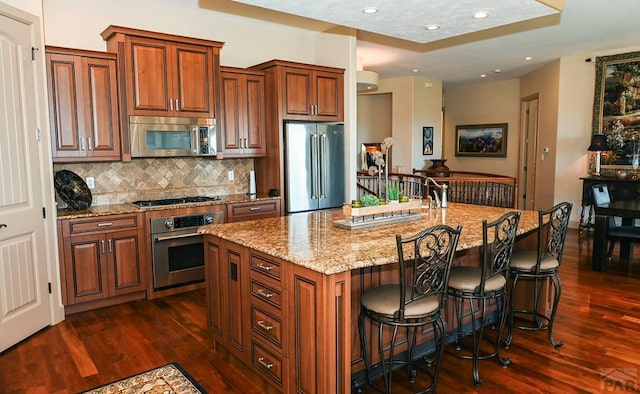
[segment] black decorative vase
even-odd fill
[[[430,171],[429,175],[435,177],[450,177],[450,168],[445,165],[446,159],[431,159],[432,165],[426,168]]]

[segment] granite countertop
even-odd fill
[[[439,224],[446,224],[452,226],[462,225],[462,231],[457,250],[465,250],[482,245],[482,219],[492,221],[513,209],[454,203],[450,203],[447,209],[422,209],[423,217],[418,220],[363,229],[349,230],[338,227],[334,222],[345,218],[342,210],[336,210],[297,214],[275,218],[252,221],[204,226],[198,230],[202,233],[216,236],[321,273],[329,275],[369,266],[395,263],[397,259],[395,235],[411,236],[428,227]],[[521,216],[518,231],[519,236],[538,228],[538,212],[520,210]]]
[[[255,198],[251,198],[245,194],[219,196],[221,200],[198,203],[180,204],[141,208],[134,204],[128,203],[92,206],[85,210],[75,210],[57,209],[57,220],[69,219],[97,217],[109,215],[126,214],[151,211],[163,210],[180,208],[226,204],[246,202],[251,202],[274,199],[280,199],[280,196],[272,197],[265,195],[259,195]]]

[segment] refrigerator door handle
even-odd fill
[[[312,174],[311,179],[311,199],[318,199],[318,163],[318,135],[314,132],[311,136],[310,145],[311,143],[311,170]]]
[[[329,157],[328,152],[327,135],[323,133],[320,137],[320,155],[321,153],[320,162],[320,174],[319,178],[320,186],[320,198],[327,198],[327,175],[328,171],[327,166],[327,161]]]

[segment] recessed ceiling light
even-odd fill
[[[486,74],[481,74],[480,76],[481,78],[485,78],[486,76]]]
[[[483,19],[488,17],[488,13],[484,11],[478,11],[473,14],[473,18],[478,19]]]
[[[379,12],[379,9],[375,7],[367,7],[362,10],[362,12],[365,14],[374,14]]]
[[[531,56],[527,56],[523,59],[526,61],[532,60],[532,57]]]
[[[495,68],[494,73],[499,73],[503,70],[499,69],[496,69]]]
[[[430,24],[425,27],[426,30],[436,30],[440,29],[440,25],[436,24]]]
[[[415,73],[419,71],[418,69],[412,69],[412,73],[413,71]]]

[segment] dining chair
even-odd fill
[[[431,359],[423,358],[429,368],[433,361],[437,362],[433,371],[425,369],[430,378],[430,385],[424,390],[435,392],[445,342],[446,330],[441,311],[446,300],[449,273],[462,228],[459,225],[456,229],[446,225],[438,225],[426,229],[412,236],[404,237],[396,234],[396,245],[398,256],[398,268],[399,280],[397,284],[384,285],[367,290],[362,294],[360,304],[361,308],[358,321],[360,339],[365,366],[366,382],[378,390],[390,394],[392,373],[397,366],[406,365],[410,382],[414,382],[417,374],[414,352],[418,333],[424,325],[432,325],[435,356]],[[377,323],[378,329],[378,349],[381,361],[380,365],[384,379],[384,390],[372,383],[372,365],[368,354],[365,321],[366,317],[372,321],[371,332]],[[399,328],[406,329],[407,349],[403,355],[395,355],[396,340]],[[389,327],[391,331],[391,344],[385,343],[385,327]]]
[[[483,219],[482,226],[483,243],[481,249],[481,262],[479,266],[458,266],[452,267],[449,279],[448,294],[453,297],[457,322],[456,335],[456,356],[467,359],[472,359],[472,375],[476,386],[481,383],[478,368],[478,361],[494,357],[505,367],[509,364],[510,360],[502,358],[500,354],[501,339],[508,312],[508,301],[506,289],[508,271],[521,213],[512,211],[491,222]],[[483,337],[484,329],[487,324],[489,316],[488,303],[493,300],[496,305],[494,322],[499,321],[499,326],[491,353],[485,354],[479,354]],[[471,354],[461,353],[463,337],[472,335],[473,343]],[[465,317],[470,317],[471,323],[471,330],[466,332],[463,325]],[[464,311],[467,303],[469,307],[469,312]]]
[[[533,250],[513,250],[509,272],[511,278],[509,292],[510,296],[509,323],[508,335],[504,343],[505,347],[509,348],[513,339],[513,327],[525,330],[547,330],[550,342],[557,350],[564,343],[556,341],[553,335],[553,327],[561,294],[562,288],[559,272],[570,215],[573,204],[569,202],[562,202],[547,210],[538,210],[537,248]],[[531,309],[516,309],[513,303],[516,292],[521,279],[534,283],[530,300],[532,304]],[[553,289],[553,296],[550,314],[541,309],[540,301],[541,295],[551,293],[542,290],[543,285],[550,281]],[[514,315],[531,317],[531,324],[514,325]]]
[[[640,227],[634,225],[618,224],[615,216],[609,216],[607,220],[607,230],[605,234],[608,244],[606,259],[607,261],[611,261],[612,256],[616,241],[617,242],[640,242]],[[601,205],[611,203],[610,195],[606,184],[597,184],[592,186],[592,193],[595,205]]]

